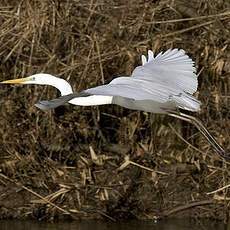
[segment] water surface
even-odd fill
[[[204,230],[222,230],[227,229],[222,222],[218,222],[206,220],[198,221],[182,219],[172,219],[170,220],[163,220],[155,223],[152,221],[138,221],[118,222],[114,223],[112,222],[98,221],[94,221],[90,220],[86,221],[57,223],[50,223],[27,221],[15,221],[11,220],[7,221],[0,221],[0,229],[3,230],[57,230],[61,229],[70,230],[137,230],[135,229],[142,230],[195,230],[199,229]]]

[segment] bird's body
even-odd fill
[[[50,101],[41,101],[35,105],[44,110],[54,108],[67,102],[74,105],[85,106],[109,104],[116,104],[126,108],[155,113],[161,113],[170,115],[192,123],[196,126],[207,139],[216,151],[222,156],[227,158],[224,150],[216,141],[202,124],[200,121],[191,116],[182,113],[177,109],[182,109],[195,112],[200,110],[200,103],[193,95],[197,90],[198,83],[195,71],[194,62],[186,55],[184,50],[172,49],[162,52],[155,56],[151,50],[148,51],[148,57],[142,56],[142,65],[135,68],[130,77],[117,77],[108,84],[86,89],[79,93],[74,93],[70,84],[63,79],[44,73],[36,74],[26,78],[4,81],[2,83],[40,84],[55,86],[61,93],[61,97]]]
[[[108,85],[104,85],[93,88],[88,89],[83,92],[93,95],[97,95],[112,96],[112,104],[116,104],[130,109],[140,110],[148,112],[159,113],[165,113],[166,105],[171,109],[181,108],[186,109],[192,111],[198,111],[200,104],[193,96],[187,93],[176,87],[172,87],[161,82],[153,82],[131,77],[119,77],[110,82]]]
[[[167,110],[175,110],[179,108],[192,111],[198,111],[200,108],[200,102],[191,95],[197,90],[197,78],[195,71],[194,62],[186,55],[184,50],[173,49],[159,54],[155,58],[152,51],[148,50],[148,58],[142,55],[142,65],[135,68],[131,76],[132,77],[120,77],[116,78],[106,85],[99,86],[85,90],[84,92],[91,95],[96,95],[105,96],[105,102],[110,102],[110,98],[107,96],[112,96],[111,104],[116,104],[126,108],[156,113],[166,113]],[[72,103],[71,99],[70,103]]]

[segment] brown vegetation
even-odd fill
[[[229,163],[219,158],[196,129],[188,124],[169,117],[128,110],[115,106],[86,107],[66,106],[50,112],[43,112],[33,106],[39,99],[55,98],[58,94],[54,88],[39,86],[1,86],[0,155],[0,217],[50,219],[58,217],[123,219],[128,218],[154,218],[174,215],[178,216],[209,217],[223,219],[228,217],[230,193]],[[0,4],[0,30],[1,80],[24,77],[41,71],[62,77],[70,81],[76,91],[108,82],[116,75],[129,74],[140,61],[140,55],[151,48],[156,52],[174,47],[184,48],[195,61],[199,72],[199,90],[197,96],[203,103],[201,112],[197,115],[221,144],[230,150],[230,95],[230,49],[229,45],[230,31],[230,2],[225,0],[210,1],[206,0],[197,0],[114,1],[98,0],[84,1],[32,0],[14,1],[2,0]]]

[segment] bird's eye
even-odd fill
[[[35,81],[35,77],[32,77],[31,80],[34,81]]]

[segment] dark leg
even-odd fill
[[[230,155],[222,148],[215,139],[210,133],[204,126],[200,120],[192,116],[179,112],[169,112],[168,116],[169,115],[172,116],[188,122],[196,126],[196,127],[203,135],[208,141],[215,150],[221,157],[225,159],[230,160]]]

